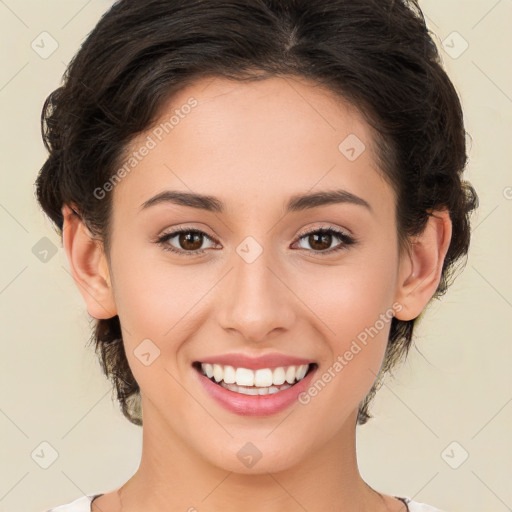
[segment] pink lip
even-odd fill
[[[204,375],[197,369],[194,370],[201,384],[209,395],[219,404],[229,411],[239,415],[250,416],[263,416],[275,414],[285,409],[293,403],[298,400],[298,396],[310,386],[315,373],[318,368],[315,365],[301,381],[286,389],[273,394],[261,395],[245,395],[231,391],[214,382]]]
[[[228,365],[238,368],[254,369],[283,367],[292,366],[307,365],[313,362],[313,361],[286,355],[274,353],[275,354],[268,354],[257,357],[251,357],[244,354],[224,354],[197,360],[201,363]]]

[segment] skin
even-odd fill
[[[316,360],[319,375],[326,371],[366,327],[374,325],[381,315],[399,303],[395,316],[403,321],[418,317],[436,290],[452,232],[448,211],[433,212],[423,233],[412,241],[411,250],[398,252],[394,192],[378,168],[372,148],[372,131],[357,112],[327,90],[295,78],[274,78],[242,84],[221,78],[201,79],[180,92],[162,110],[157,126],[192,96],[199,102],[114,189],[110,261],[76,214],[64,205],[64,245],[73,277],[93,318],[120,317],[128,362],[141,389],[143,414],[143,453],[138,471],[122,487],[93,500],[92,511],[117,512],[177,510],[224,511],[404,511],[404,503],[374,490],[360,477],[356,455],[356,421],[358,405],[369,391],[382,365],[390,322],[306,405],[296,402],[282,412],[266,417],[241,416],[222,409],[200,386],[191,362],[209,356],[232,352],[254,355],[276,352]],[[346,203],[326,205],[284,215],[284,206],[291,195],[342,188],[366,200],[372,208]],[[140,204],[166,189],[213,195],[225,203],[226,213],[216,213],[163,202],[141,211]],[[358,242],[326,256],[314,251],[312,239],[302,234],[322,227],[335,227],[353,235]],[[167,243],[185,252],[182,256],[165,251],[153,239],[179,226],[199,230],[208,234],[194,246],[204,249],[203,255],[189,256],[177,237]],[[337,147],[351,133],[365,143],[366,150],[352,162]],[[149,366],[143,365],[133,352],[148,337],[161,352]],[[250,265],[235,250],[250,235],[264,250]],[[236,454],[250,440],[263,455],[251,469],[242,464]],[[129,151],[137,150],[151,133],[151,129],[134,140]],[[334,234],[324,247],[331,248],[341,244]]]

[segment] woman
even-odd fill
[[[106,375],[112,379],[123,414],[132,422],[143,426],[143,453],[138,470],[122,487],[53,509],[60,512],[122,512],[174,510],[227,511],[437,511],[435,507],[378,492],[365,483],[357,468],[355,428],[370,419],[369,405],[385,374],[407,355],[415,322],[432,298],[445,293],[453,265],[467,253],[470,238],[469,215],[477,205],[476,192],[461,177],[467,159],[461,106],[415,2],[386,0],[147,0],[120,0],[101,19],[71,63],[63,86],[50,95],[43,109],[44,140],[50,153],[37,180],[38,201],[60,230],[74,280],[96,325],[94,340]]]

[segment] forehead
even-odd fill
[[[202,78],[178,92],[164,107],[156,124],[169,120],[169,111],[182,108],[193,98],[199,103],[189,115],[195,119],[197,128],[207,128],[215,124],[215,133],[218,139],[244,140],[248,142],[253,135],[258,137],[253,142],[263,141],[272,143],[271,147],[278,146],[284,143],[294,143],[315,138],[315,131],[324,138],[328,136],[326,143],[335,142],[348,130],[371,142],[370,129],[356,108],[336,94],[320,85],[302,78],[290,77],[274,77],[257,81],[235,81],[220,77]],[[210,134],[209,140],[214,140],[214,134]]]
[[[249,199],[262,205],[276,196],[279,201],[284,194],[288,196],[314,189],[343,188],[357,195],[375,196],[387,192],[374,156],[372,132],[358,111],[329,90],[307,81],[288,77],[275,77],[259,81],[235,81],[217,77],[200,79],[176,93],[163,105],[154,124],[132,141],[125,156],[125,162],[144,146],[149,147],[113,192],[137,207],[151,196],[167,188],[204,193],[224,198],[232,207],[246,205]]]

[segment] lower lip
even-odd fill
[[[303,392],[308,388],[317,369],[315,366],[303,379],[294,385],[282,391],[276,393],[264,395],[246,395],[231,391],[213,382],[199,371],[194,369],[202,385],[208,394],[222,406],[229,411],[240,415],[249,416],[265,416],[275,414],[285,409],[298,399],[298,395]]]

